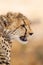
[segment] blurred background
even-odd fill
[[[22,45],[17,41],[15,39],[13,44],[12,42],[12,46],[11,59],[11,65],[43,65],[42,60],[43,62],[43,58],[40,59],[39,61],[37,57],[37,53],[35,53],[35,51],[38,46],[43,46],[43,0],[0,0],[0,16],[2,14],[6,14],[6,13],[11,11],[12,12],[19,12],[23,14],[28,18],[29,18],[29,19],[31,23],[31,27],[34,33],[33,36],[30,37],[29,35],[29,41],[27,45],[26,44],[25,49],[22,49]],[[41,55],[42,57],[43,57],[43,55]],[[41,48],[41,50],[42,50],[42,49]],[[40,54],[40,53],[39,52],[39,54]],[[43,47],[42,47],[42,48],[43,48]]]

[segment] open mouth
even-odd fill
[[[20,36],[14,35],[10,35],[12,40],[14,40],[14,39],[21,43],[22,44],[27,44],[28,42],[27,38],[24,36]]]
[[[20,40],[25,42],[26,40],[27,42],[27,38],[24,36],[22,36],[21,35]]]
[[[23,44],[27,44],[28,42],[27,37],[23,36],[20,36],[18,40],[19,42]]]
[[[9,36],[11,40],[12,41],[16,40],[22,44],[27,44],[28,42],[27,37],[26,36],[22,36],[16,35],[10,33]]]

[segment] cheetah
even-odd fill
[[[33,34],[32,30],[30,26],[30,22],[28,18],[22,14],[20,13],[16,13],[8,12],[8,13],[4,15],[0,15],[0,64],[3,65],[1,64],[10,65],[10,56],[12,44],[11,44],[13,41],[15,39],[21,43],[23,44],[27,44],[28,42],[28,37],[27,39],[28,36]]]

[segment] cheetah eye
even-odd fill
[[[20,26],[25,27],[25,25],[23,24]]]
[[[7,26],[7,25],[6,21],[3,21],[4,25]]]

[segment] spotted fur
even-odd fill
[[[1,64],[10,65],[10,57],[11,47],[11,43],[10,38],[7,33],[7,28],[6,28],[9,24],[7,18],[8,17],[6,17],[2,15],[0,17],[0,64],[3,65]]]
[[[11,47],[9,42],[7,41],[2,37],[0,37],[1,41],[0,42],[0,64],[3,64],[10,65],[10,55]]]

